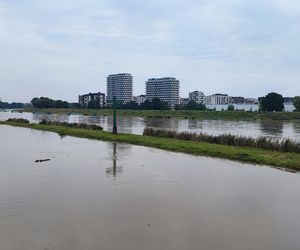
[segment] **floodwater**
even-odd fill
[[[225,160],[174,153],[144,147],[112,143],[69,137],[61,137],[57,134],[7,126],[0,126],[0,250],[93,250],[97,249],[114,250],[194,250],[198,249],[215,250],[298,250],[300,245],[300,194],[300,175],[268,167],[244,164]],[[48,158],[52,161],[35,164],[35,160]]]
[[[241,121],[211,120],[204,120],[172,119],[152,118],[130,117],[126,117],[118,116],[118,128],[119,132],[125,133],[142,134],[145,127],[149,127],[182,131],[201,132],[211,134],[220,134],[229,133],[239,135],[255,137],[264,136],[275,139],[290,138],[299,142],[300,142],[300,121]],[[5,120],[9,118],[25,118],[32,122],[38,122],[44,119],[71,122],[91,123],[101,125],[105,130],[110,131],[112,130],[113,122],[112,117],[108,116],[95,116],[73,115],[50,114],[40,113],[22,113],[0,112],[0,120]]]

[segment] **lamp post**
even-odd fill
[[[117,111],[116,113],[117,105],[117,101],[115,95],[113,98],[113,134],[117,134]]]

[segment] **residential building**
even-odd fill
[[[162,101],[164,101],[168,103],[171,108],[175,108],[175,106],[179,104],[179,94],[180,82],[176,78],[170,77],[165,77],[163,78],[153,78],[149,79],[146,83],[146,99],[151,101],[154,98],[158,98]]]
[[[236,104],[244,104],[245,102],[245,98],[240,96],[238,97],[230,97],[229,99],[229,103]]]
[[[189,95],[189,101],[194,101],[198,104],[201,104],[199,103],[203,104],[204,102],[204,100],[205,96],[203,92],[199,91],[192,91],[194,92],[190,92]]]
[[[87,107],[89,102],[95,100],[99,103],[99,107],[104,107],[105,105],[105,94],[100,92],[96,93],[91,93],[83,95],[79,95],[78,100],[78,102],[81,106],[86,107]]]
[[[141,95],[137,96],[134,96],[133,98],[134,102],[136,102],[139,106],[146,101],[146,95]]]
[[[258,104],[258,99],[254,98],[245,98],[245,104],[249,104],[253,105]]]
[[[190,100],[189,98],[180,98],[180,105],[183,105],[184,106],[188,104]]]
[[[107,104],[111,104],[113,100],[114,95],[118,101],[124,104],[129,102],[133,100],[133,93],[132,95],[133,89],[133,78],[131,74],[125,73],[122,73],[118,74],[113,74],[108,76],[107,79]]]
[[[229,104],[229,96],[226,94],[213,94],[215,95],[205,96],[205,104],[208,105],[225,105]]]

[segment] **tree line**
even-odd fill
[[[57,109],[63,108],[67,109],[68,108],[81,108],[81,105],[77,103],[70,103],[66,101],[58,100],[54,100],[47,97],[42,97],[38,98],[36,97],[32,99],[31,104],[36,108],[41,108],[45,109],[52,108],[59,108]]]
[[[51,108],[71,108],[75,109],[82,108],[96,109],[100,109],[98,102],[94,100],[88,103],[87,107],[83,107],[78,103],[70,103],[66,101],[58,100],[53,100],[47,97],[42,97],[38,98],[36,97],[32,99],[31,104],[36,108],[42,108],[46,109]],[[158,98],[153,98],[151,101],[147,100],[139,105],[136,102],[132,101],[126,104],[118,103],[117,106],[118,109],[146,110],[169,110],[170,108],[167,102],[162,101]],[[272,92],[261,98],[259,104],[259,110],[263,112],[280,112],[284,110],[284,101],[283,96],[274,92]],[[175,108],[177,110],[206,110],[206,106],[204,104],[198,103],[194,101],[190,101],[185,105],[176,105]],[[3,102],[0,102],[0,108],[23,108],[25,104],[19,103],[13,103],[11,104]],[[296,96],[293,102],[296,111],[300,111],[300,96]],[[228,109],[230,111],[234,111],[234,106],[229,104]]]
[[[11,103],[5,102],[0,101],[0,109],[13,109],[24,108],[25,104],[21,103],[17,103],[15,102]]]

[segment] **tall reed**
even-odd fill
[[[211,135],[202,133],[184,132],[179,132],[171,130],[164,130],[149,128],[145,128],[143,134],[144,135],[151,136],[168,138],[172,138],[180,140],[197,141],[206,142],[214,144],[219,144],[224,145],[244,147],[263,149],[282,152],[289,152],[300,153],[300,143],[288,138],[281,140],[276,140],[269,138],[265,137],[261,137],[255,138],[244,136],[228,134],[215,135]]]

